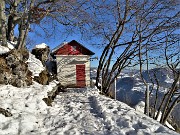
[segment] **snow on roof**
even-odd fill
[[[14,45],[17,43],[11,42],[7,42],[7,48],[6,46],[2,46],[2,44],[1,46],[2,42],[0,42],[0,54],[4,54],[8,52],[13,49],[14,49]]]
[[[46,48],[48,45],[44,43],[40,43],[42,44],[35,45],[35,48]]]

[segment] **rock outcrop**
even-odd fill
[[[59,93],[60,92],[66,92],[66,88],[64,87],[59,83],[60,84],[58,84],[52,89],[53,90],[47,93],[47,98],[43,98],[42,100],[48,105],[46,106],[52,106],[52,103],[56,97]]]
[[[11,117],[12,115],[9,111],[2,108],[0,108],[0,114],[2,114],[6,117]]]
[[[24,49],[18,50],[15,49],[5,54],[1,54],[0,57],[0,84],[10,84],[16,87],[19,87],[28,86],[32,84],[32,74],[30,70],[29,72],[28,66],[26,62],[29,56],[29,54],[28,50]]]
[[[33,55],[26,49],[24,48],[17,50],[19,49],[13,49],[15,48],[9,49],[7,47],[7,51],[1,51],[3,50],[1,47],[0,60],[0,84],[8,84],[12,85],[16,87],[22,87],[31,85],[33,81],[33,79],[39,83],[43,85],[45,85],[49,84],[50,81],[54,80],[54,79],[48,71],[45,65],[49,55],[50,50],[48,46],[46,46],[43,44],[44,45],[39,45],[38,48],[34,48],[32,51]],[[41,69],[39,66],[40,64],[42,67]],[[34,56],[34,59],[31,57]],[[37,63],[37,59],[39,59],[38,61]],[[36,61],[33,60],[36,59]],[[42,65],[41,63],[42,61]]]
[[[47,46],[43,48],[36,48],[32,49],[32,54],[36,56],[36,58],[40,60],[45,67],[45,64],[48,59],[49,54],[50,50],[48,46]]]
[[[49,46],[45,45],[47,44],[41,43],[43,44],[36,45],[36,47],[32,50],[32,54],[36,56],[35,57],[41,61],[43,65],[46,69],[44,70],[40,73],[39,72],[39,76],[35,76],[34,79],[34,80],[43,85],[49,84],[50,81],[57,79],[56,76],[56,74],[52,74],[52,69],[52,66],[56,67],[57,66],[53,63],[51,62],[53,61],[48,61],[50,51]],[[56,72],[56,71],[53,71],[53,73]],[[55,68],[53,68],[55,70],[57,69]],[[47,64],[50,64],[50,66],[49,65]],[[51,67],[50,69],[49,67],[50,67]]]
[[[44,70],[38,75],[40,76],[35,76],[34,79],[35,81],[43,85],[45,85],[49,84],[49,78],[50,76],[48,72],[46,71],[48,70]]]

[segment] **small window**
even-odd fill
[[[74,53],[76,50],[76,46],[71,46],[71,49]]]

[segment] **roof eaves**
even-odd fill
[[[51,53],[54,53],[60,48],[67,44],[69,42],[64,42],[62,43],[56,47],[52,49]]]

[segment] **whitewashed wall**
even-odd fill
[[[56,55],[57,67],[57,76],[61,84],[65,86],[72,86],[72,87],[76,85],[76,65],[81,64],[85,64],[86,81],[86,87],[90,87],[90,56],[82,55],[75,56],[73,55],[68,55],[70,56],[64,55],[58,55],[57,57]]]

